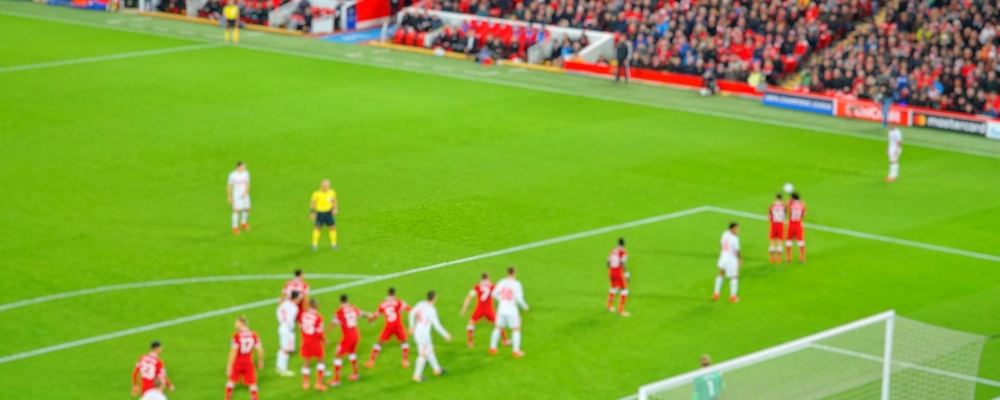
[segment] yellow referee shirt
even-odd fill
[[[238,20],[240,13],[239,7],[233,2],[232,2],[223,7],[223,11],[224,17],[228,20]]]
[[[321,190],[314,191],[312,195],[312,201],[315,205],[315,212],[327,212],[331,211],[333,207],[333,203],[336,199],[336,194],[334,190],[330,189],[325,191]]]

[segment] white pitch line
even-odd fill
[[[918,248],[974,258],[990,261],[1000,262],[1000,256],[975,252],[931,244],[873,234],[838,228],[808,223],[802,225],[807,228],[844,235]],[[768,218],[764,215],[723,208],[718,207],[708,206],[708,211],[766,221]]]
[[[281,54],[389,69],[453,78],[566,95],[690,113],[791,128],[863,139],[884,142],[885,138],[851,131],[830,129],[822,126],[781,121],[769,118],[756,117],[700,108],[664,104],[624,97],[613,96],[533,84],[485,78],[464,74],[455,74],[451,68],[435,66],[433,70],[446,73],[439,73],[402,66],[371,63],[361,60],[316,53],[245,44],[242,48]],[[84,26],[125,31],[143,34],[152,34],[148,32],[132,31],[123,27],[117,27],[64,18],[42,16],[35,14],[12,11],[0,10],[0,14]],[[969,155],[1000,159],[1000,154],[991,152],[910,140],[908,146],[919,147]],[[176,38],[177,36],[162,33],[160,36]]]
[[[240,281],[290,279],[289,274],[262,274],[258,275],[239,275],[183,278],[111,285],[84,289],[42,296],[38,297],[0,305],[0,312],[25,306],[51,301],[99,293],[122,290],[188,284],[218,282]],[[371,279],[372,275],[342,274],[307,274],[308,279]]]
[[[203,44],[175,47],[147,50],[90,57],[62,60],[32,64],[18,65],[6,67],[0,67],[0,73],[13,72],[78,64],[130,58],[171,53],[190,51],[217,47],[220,45],[212,43],[213,44]]]
[[[484,77],[500,75],[498,71],[482,71],[464,70],[463,72],[466,74]]]
[[[372,59],[375,61],[385,63],[394,63],[394,60],[386,58],[385,58],[376,57]]]
[[[373,54],[384,54],[389,53],[392,51],[388,49],[377,49],[370,52]]]
[[[418,68],[422,68],[425,66],[422,64],[408,61],[404,61],[403,64],[404,65],[410,67]]]
[[[352,287],[441,268],[449,266],[551,245],[610,232],[654,223],[707,211],[706,205],[695,208],[577,233],[525,244],[491,252],[437,264],[335,285],[309,291],[314,295],[337,291]],[[204,319],[277,303],[276,297],[255,302],[225,308],[115,332],[1,357],[0,364],[112,339]]]

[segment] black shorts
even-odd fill
[[[227,19],[226,22],[226,27],[229,28],[236,28],[238,25],[239,21],[234,19],[235,20],[231,20]]]
[[[326,212],[317,212],[316,217],[315,224],[316,228],[320,228],[324,225],[332,227],[335,227],[335,220],[332,211],[328,211]]]

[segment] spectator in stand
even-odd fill
[[[616,47],[616,58],[618,63],[618,67],[616,70],[615,81],[617,84],[624,75],[624,80],[627,85],[630,77],[629,67],[632,61],[632,43],[626,37],[619,37],[617,46]]]
[[[222,7],[221,3],[217,0],[209,0],[205,5],[200,11],[200,15],[213,20],[217,20],[221,19]]]

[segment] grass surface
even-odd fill
[[[809,222],[985,253],[997,253],[1000,188],[995,185],[1000,159],[907,145],[900,182],[886,186],[884,146],[878,126],[765,109],[740,99],[701,99],[689,93],[640,86],[612,87],[604,81],[499,68],[483,70],[469,63],[266,35],[244,35],[246,44],[0,74],[0,123],[0,305],[54,293],[121,283],[204,276],[287,273],[299,267],[310,273],[386,274],[708,204],[762,214],[781,183],[794,182],[809,206]],[[439,290],[442,321],[458,341],[437,344],[439,358],[453,373],[420,386],[411,384],[394,347],[387,346],[376,369],[326,395],[301,392],[298,378],[282,379],[270,373],[277,341],[272,305],[245,311],[264,340],[269,366],[261,381],[263,398],[510,398],[500,387],[514,388],[521,397],[618,399],[642,384],[693,369],[702,352],[722,361],[892,308],[910,318],[980,334],[1000,333],[1000,265],[994,262],[817,231],[808,231],[810,264],[770,265],[766,259],[766,223],[743,218],[744,264],[739,305],[709,303],[719,234],[731,216],[699,214],[466,263],[344,290],[361,309],[373,309],[391,284],[412,304],[428,289]],[[164,341],[166,365],[178,389],[172,400],[221,397],[231,324],[237,312],[0,364],[0,399],[126,399],[132,365],[153,338]],[[180,285],[108,292],[0,311],[0,357],[277,296],[281,280]],[[0,2],[0,36],[19,39],[0,41],[0,67],[180,46],[218,40],[222,33],[213,27]],[[480,324],[476,349],[465,349],[460,303],[482,270],[498,276],[507,264],[518,264],[532,310],[524,315],[526,359],[485,356],[488,327]],[[309,250],[308,196],[322,178],[329,177],[340,196],[340,252]],[[619,235],[629,240],[633,318],[622,319],[603,312],[607,281],[603,260]],[[247,160],[253,179],[253,232],[236,237],[229,232],[224,178],[236,159]],[[921,144],[1000,155],[995,142],[914,128],[904,133]],[[988,344],[979,376],[1000,380],[1000,344]],[[673,110],[677,106],[772,120],[786,127]],[[365,359],[380,325],[362,326],[361,358]],[[570,95],[566,92],[648,101],[648,106]],[[809,124],[862,137],[837,136],[786,125]],[[331,316],[338,291],[320,296],[323,314]],[[359,50],[366,57],[357,64],[330,61]],[[425,69],[426,73],[369,67],[365,63]],[[1000,390],[980,385],[978,398],[998,397]],[[343,282],[313,279],[314,289]]]

